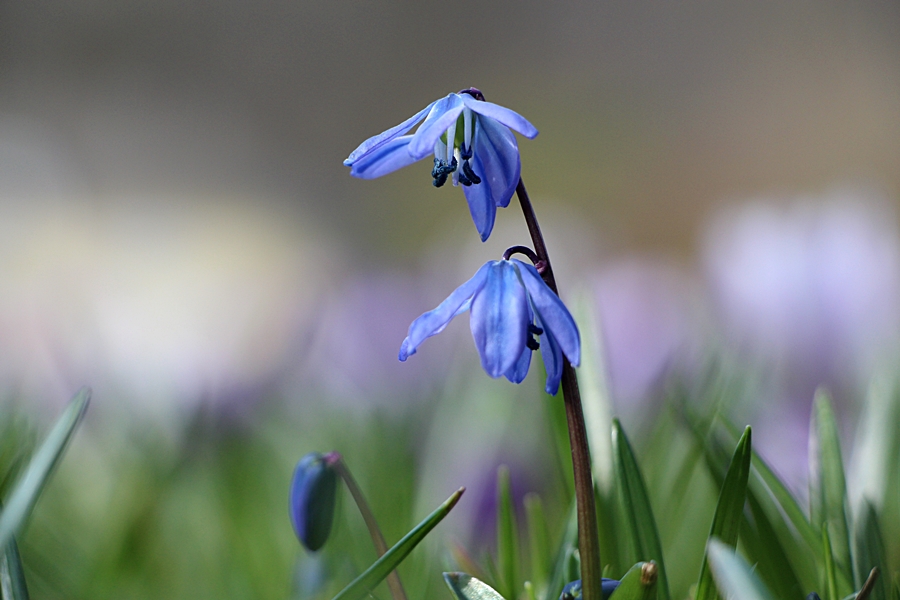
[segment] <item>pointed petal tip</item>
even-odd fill
[[[398,358],[400,362],[405,362],[409,356],[411,356],[416,353],[416,349],[409,350],[409,338],[407,337],[403,342],[399,351]]]

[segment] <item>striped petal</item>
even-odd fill
[[[441,332],[453,318],[461,312],[472,298],[484,285],[490,271],[491,263],[487,263],[479,269],[473,277],[458,288],[436,308],[423,314],[410,325],[407,336],[402,343],[399,355],[399,360],[404,361],[416,352],[417,347],[426,339]]]
[[[500,377],[510,371],[519,360],[525,347],[529,314],[526,295],[515,269],[509,261],[502,260],[493,262],[482,287],[475,295],[472,302],[470,324],[474,340],[480,355],[483,368],[493,378]]]
[[[504,107],[490,102],[477,100],[469,94],[460,94],[463,103],[474,112],[497,121],[497,122],[518,132],[527,138],[532,139],[538,135],[538,130],[527,120],[516,112]]]
[[[580,362],[580,338],[576,323],[567,309],[560,299],[546,284],[533,266],[516,259],[511,259],[522,278],[522,282],[527,290],[537,317],[542,323],[542,327],[546,333],[552,334],[562,351],[573,365],[577,366]]]
[[[431,110],[435,103],[433,102],[422,110],[398,125],[366,140],[350,154],[343,164],[346,166],[352,166],[363,156],[378,149],[378,148],[410,130]]]

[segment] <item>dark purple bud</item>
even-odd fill
[[[295,469],[290,489],[289,502],[290,517],[296,534],[303,545],[310,551],[316,551],[322,547],[327,539],[331,529],[335,504],[337,481],[337,474],[332,465],[339,459],[339,455],[335,453],[323,455],[317,452],[311,452],[300,459]]]
[[[560,596],[560,600],[580,600],[582,596],[582,583],[580,579],[569,583],[564,587]],[[607,600],[619,585],[621,581],[602,577],[601,586],[601,591],[603,600]]]

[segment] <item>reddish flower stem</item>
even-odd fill
[[[590,454],[576,372],[565,356],[561,383],[564,397],[573,466],[577,513],[579,550],[581,562],[582,600],[601,600],[601,567],[598,529]],[[546,264],[540,274],[549,287],[559,296],[558,290],[544,239],[524,183],[520,177],[516,191],[538,259]]]
[[[330,454],[327,458],[331,459],[333,467],[344,481],[362,516],[368,529],[379,558],[389,550],[386,542],[374,516],[362,492],[339,454],[335,452]],[[397,570],[393,570],[386,578],[393,600],[408,600],[400,580]]]

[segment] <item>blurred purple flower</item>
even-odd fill
[[[689,309],[689,286],[686,276],[675,267],[658,262],[636,258],[631,258],[612,264],[597,275],[594,287],[604,344],[604,353],[609,374],[611,390],[620,411],[645,399],[673,368],[684,366],[693,357],[696,344],[696,323]]]
[[[422,315],[410,325],[408,335],[401,345],[399,360],[405,361],[425,339],[441,332],[455,316],[471,309],[470,327],[485,371],[493,378],[504,376],[514,383],[520,383],[528,372],[532,351],[540,348],[547,373],[546,392],[556,395],[563,370],[563,353],[576,367],[580,361],[580,341],[577,327],[569,312],[556,294],[546,285],[535,267],[514,259],[488,262],[468,281],[458,288],[435,309]],[[542,345],[538,343],[534,336],[541,336]]]
[[[892,215],[885,207],[858,194],[836,193],[822,200],[806,200],[783,206],[758,201],[721,214],[713,223],[706,238],[704,261],[714,300],[730,335],[752,353],[790,365],[789,372],[800,370],[809,387],[861,373],[885,346],[896,341],[900,292],[900,244]]]
[[[532,139],[539,133],[534,126],[514,111],[483,100],[480,92],[473,89],[449,95],[432,103],[402,123],[366,140],[343,163],[351,168],[351,175],[365,179],[377,178],[423,159],[430,154],[434,154],[433,185],[440,188],[450,177],[454,186],[462,183],[474,223],[484,242],[489,236],[494,224],[496,208],[508,205],[520,177],[520,159],[516,140],[510,128]],[[419,121],[424,121],[414,134],[406,135]]]
[[[839,190],[821,198],[802,198],[786,204],[759,200],[721,212],[713,221],[707,233],[704,248],[705,268],[713,299],[728,338],[739,347],[742,354],[766,369],[765,392],[756,395],[773,399],[763,406],[756,401],[753,405],[766,424],[760,430],[760,445],[788,479],[801,483],[805,477],[809,413],[815,388],[824,384],[834,392],[838,411],[842,411],[841,398],[855,395],[888,351],[896,350],[900,325],[900,245],[894,215],[884,202],[858,191]]]
[[[322,387],[321,391],[336,401],[342,400],[358,405],[373,406],[380,400],[394,402],[426,397],[430,386],[446,374],[444,369],[438,370],[431,359],[417,369],[402,368],[395,358],[397,333],[407,327],[411,316],[418,313],[425,298],[421,290],[421,282],[414,277],[394,272],[371,272],[353,278],[339,286],[323,302],[309,347],[309,355],[297,383],[301,389],[311,384]]]

